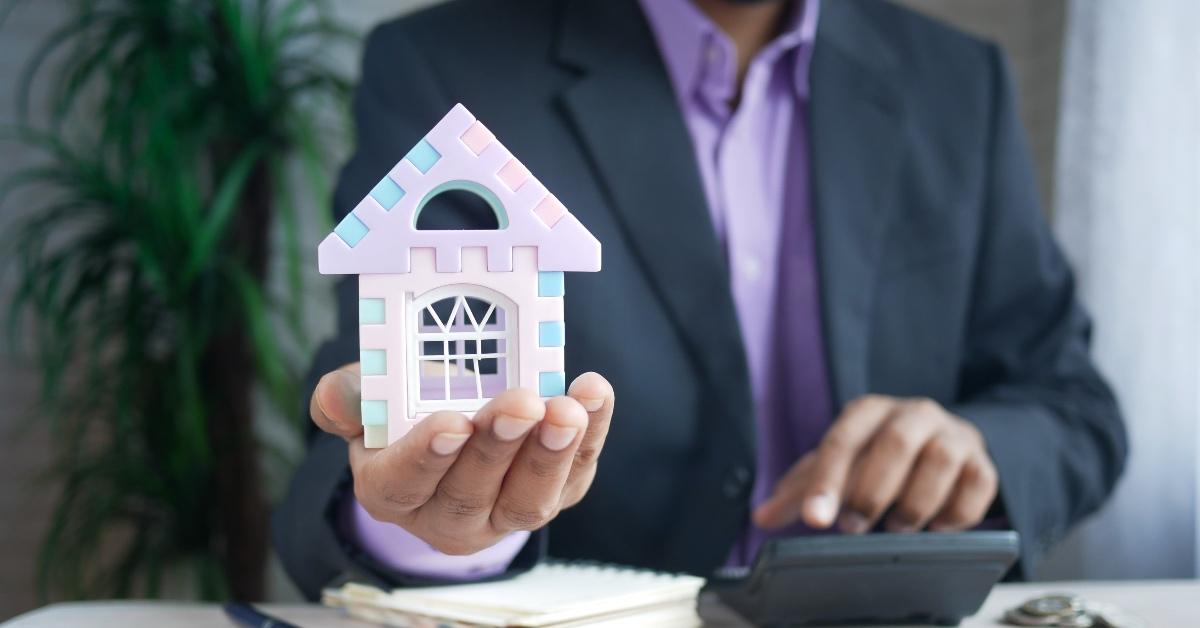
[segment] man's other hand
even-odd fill
[[[608,381],[597,373],[584,373],[571,384],[567,395],[544,401],[527,389],[508,390],[491,400],[470,419],[457,412],[442,411],[431,414],[400,439],[381,449],[365,449],[361,425],[359,364],[353,364],[325,375],[319,382],[310,403],[311,418],[323,431],[347,439],[356,499],[374,519],[396,524],[446,554],[469,554],[485,549],[513,531],[535,529],[545,525],[562,509],[581,501],[592,482],[614,408],[614,392]]]
[[[869,532],[886,513],[885,527],[890,531],[901,532],[924,530],[949,531],[968,529],[980,523],[997,495],[997,473],[980,432],[971,423],[946,411],[942,406],[928,399],[904,399],[870,394],[849,404],[824,436],[818,447],[800,459],[778,483],[771,497],[753,512],[755,523],[766,528],[782,527],[800,520],[813,528],[826,529],[835,524],[845,533]]]

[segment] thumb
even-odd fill
[[[363,433],[361,421],[361,385],[359,363],[353,363],[326,374],[319,380],[310,402],[310,415],[315,424],[323,431],[349,440]]]

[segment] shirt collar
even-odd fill
[[[674,90],[679,97],[695,97],[703,100],[728,102],[736,91],[736,49],[729,37],[689,0],[640,0],[643,11],[654,33]],[[752,63],[774,65],[786,58],[789,51],[796,50],[791,69],[791,83],[797,98],[807,99],[809,92],[809,70],[819,11],[820,0],[794,0],[784,31],[758,53]]]

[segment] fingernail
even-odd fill
[[[837,515],[838,503],[835,497],[831,493],[823,492],[809,498],[807,505],[809,512],[816,523],[826,526],[832,525]]]
[[[339,370],[334,378],[334,388],[337,392],[338,399],[336,403],[343,403],[348,406],[352,405],[356,406],[361,395],[362,382],[360,377],[351,372]]]
[[[499,415],[493,421],[492,429],[497,438],[504,441],[511,441],[519,438],[526,434],[535,424],[535,421],[526,420],[504,415]]]
[[[579,431],[577,427],[553,425],[554,424],[542,424],[539,435],[539,440],[543,446],[552,451],[558,451],[564,449],[572,442]]]
[[[349,397],[356,397],[360,395],[361,381],[361,377],[353,373],[343,370],[339,370],[336,385],[342,395]]]
[[[436,454],[444,456],[452,454],[460,450],[467,440],[470,435],[461,433],[440,433],[431,438],[430,447]]]
[[[886,526],[888,531],[898,533],[911,533],[916,531],[915,526],[909,523],[894,519],[888,519]]]
[[[589,412],[594,412],[599,410],[603,407],[604,399],[580,398],[577,401]]]
[[[842,532],[849,534],[861,534],[867,532],[869,528],[869,521],[862,514],[852,511],[848,511],[843,513],[839,519],[838,524]]]
[[[323,414],[332,422],[339,425],[343,425],[348,422],[360,423],[357,418],[359,411],[360,382],[359,378],[344,370],[337,370],[323,378],[322,382],[329,381],[325,386],[319,387],[315,396],[317,405]],[[346,415],[347,421],[341,419]]]

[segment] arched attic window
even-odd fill
[[[507,212],[495,194],[483,185],[469,181],[457,180],[439,185],[428,193],[417,207],[414,217],[414,225],[417,230],[494,230],[507,228],[509,223]]]

